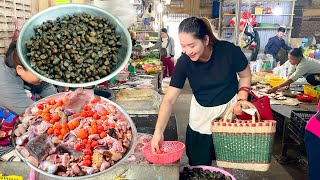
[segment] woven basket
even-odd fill
[[[255,110],[259,121],[255,122],[255,116],[252,116],[252,120],[228,120],[229,115],[232,113],[234,105],[228,109],[226,114],[222,120],[216,120],[212,122],[212,134],[215,151],[217,160],[217,164],[219,167],[239,169],[249,170],[256,171],[267,171],[270,165],[272,153],[272,149],[274,141],[274,137],[276,129],[276,121],[272,120],[265,120],[261,121],[259,111]],[[239,101],[243,105],[247,105],[251,108],[255,108],[254,105],[249,102],[245,101]]]

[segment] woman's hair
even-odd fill
[[[291,55],[298,58],[302,58],[303,57],[303,53],[301,48],[294,48],[290,50],[289,53]]]
[[[20,59],[18,56],[17,50],[16,47],[16,41],[13,41],[9,46],[9,47],[5,55],[5,63],[8,67],[12,68],[16,68],[19,64],[20,65],[25,69],[25,68]]]
[[[205,18],[189,17],[191,18],[187,18],[182,21],[179,26],[179,33],[183,32],[188,33],[192,33],[195,38],[203,40],[207,34],[209,37],[209,44],[214,44],[214,43],[219,40],[214,36],[210,22]]]

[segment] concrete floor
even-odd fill
[[[267,172],[260,172],[237,170],[233,170],[233,174],[237,179],[242,180],[297,180],[304,180],[308,179],[307,176],[307,171],[305,166],[300,165],[296,163],[289,165],[282,165],[277,162],[273,156],[270,168]],[[192,92],[188,83],[187,82],[182,92],[175,105],[174,110],[175,115],[176,113],[178,128],[178,133],[179,141],[184,142],[185,140],[185,132],[188,122],[189,111],[190,105],[190,101],[192,96]],[[276,137],[274,147],[273,155],[277,155],[280,154],[280,142],[279,137]],[[188,160],[185,154],[184,154],[181,160],[181,167],[188,165]],[[295,151],[290,150],[288,154],[293,157],[295,156]],[[214,161],[213,164],[214,166]]]

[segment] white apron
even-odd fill
[[[204,107],[199,104],[193,94],[191,101],[189,119],[189,124],[191,129],[198,132],[202,134],[212,134],[211,127],[211,123],[213,119],[219,118],[224,116],[229,107],[237,101],[236,95],[227,103],[222,105],[211,107]]]

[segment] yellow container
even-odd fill
[[[158,72],[158,70],[156,69],[151,68],[147,68],[145,71],[149,74],[157,74]]]
[[[315,90],[314,91],[314,86],[308,85],[304,85],[304,94],[308,94],[313,96],[315,97],[313,101],[313,102],[317,102],[315,103],[319,102],[320,98],[320,92]]]
[[[255,9],[255,14],[263,14],[263,7],[259,6],[256,6]]]
[[[269,84],[273,87],[277,86],[286,81],[284,80],[286,79],[275,77],[271,78],[268,79]]]

